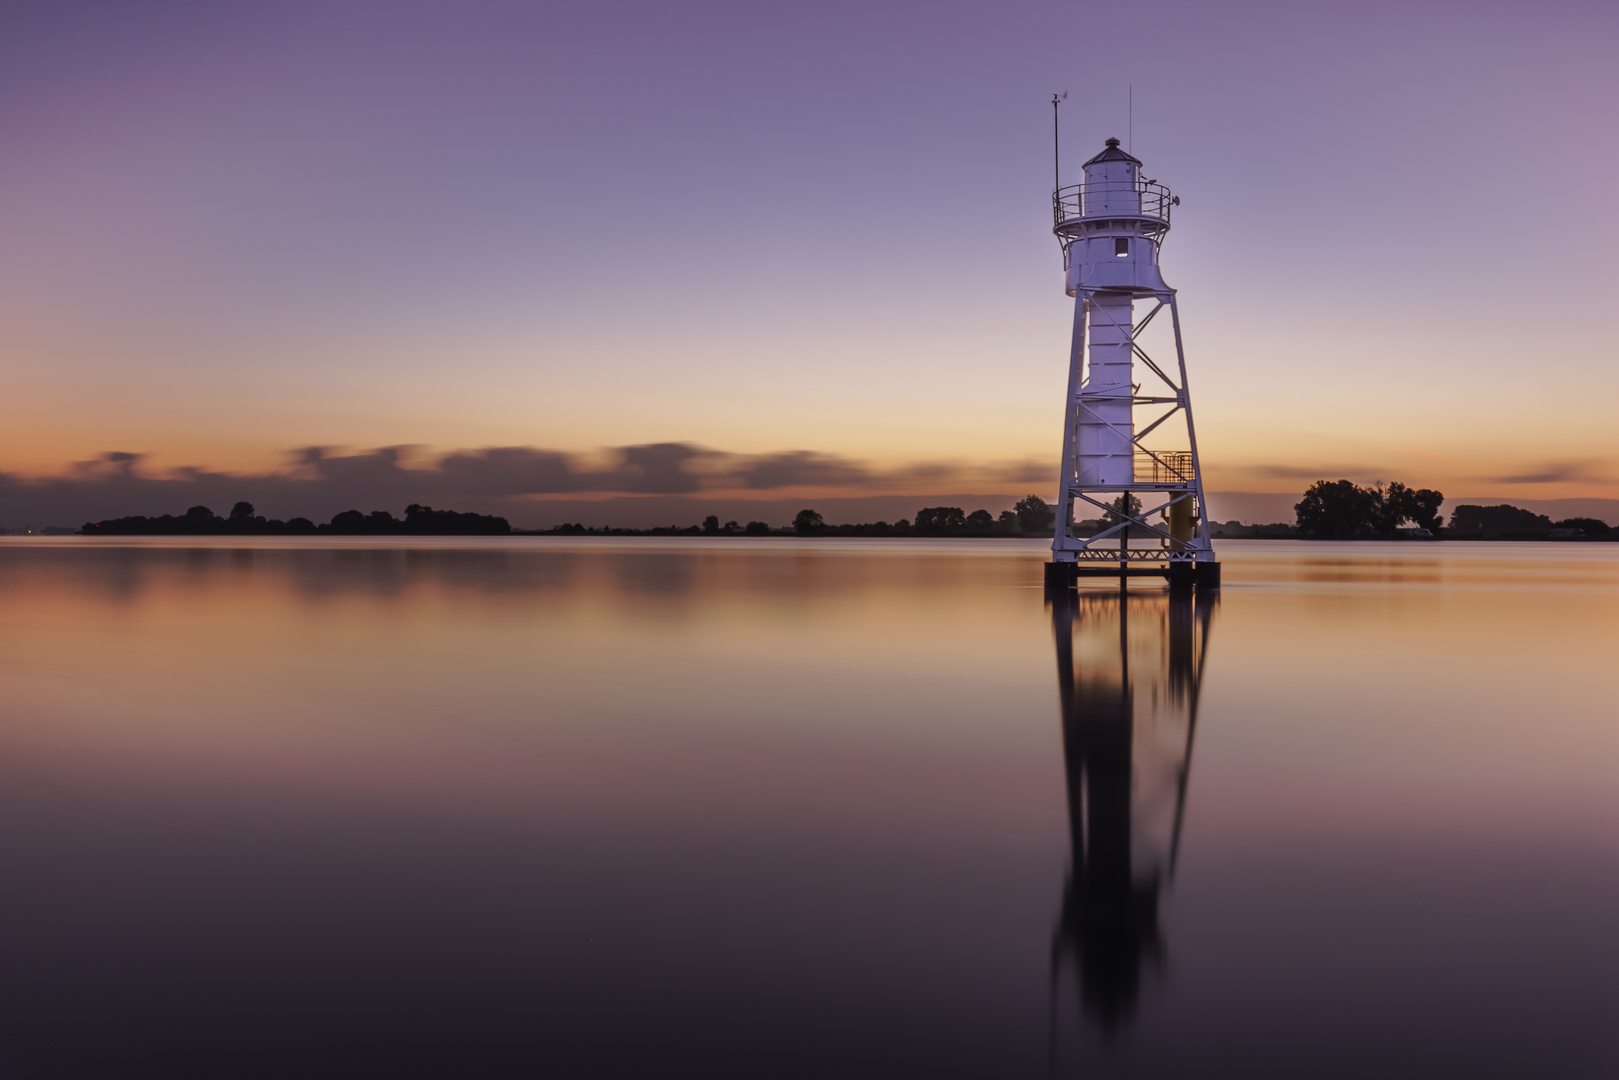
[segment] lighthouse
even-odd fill
[[[1160,273],[1160,248],[1170,228],[1171,210],[1181,202],[1165,186],[1142,176],[1142,163],[1109,137],[1103,150],[1085,162],[1083,183],[1057,187],[1053,192],[1054,230],[1063,254],[1067,295],[1074,299],[1074,321],[1067,386],[1055,532],[1046,585],[1061,589],[1086,576],[1167,576],[1172,589],[1219,587],[1219,569],[1210,540],[1175,292]],[[1156,360],[1147,350],[1149,326],[1170,341]]]

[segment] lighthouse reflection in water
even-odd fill
[[[1051,610],[1056,648],[1071,847],[1071,858],[1051,953],[1052,1036],[1055,1053],[1059,1013],[1072,1009],[1075,996],[1085,1015],[1111,1037],[1136,1012],[1145,988],[1164,974],[1167,950],[1159,918],[1159,899],[1173,879],[1186,807],[1200,688],[1217,595],[1120,589],[1063,591],[1054,596]]]

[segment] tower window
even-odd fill
[[[1115,238],[1115,257],[1127,257],[1129,254],[1129,240],[1126,238]]]

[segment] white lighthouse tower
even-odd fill
[[[1156,181],[1141,178],[1141,162],[1109,138],[1102,152],[1084,163],[1084,183],[1059,187],[1053,192],[1054,230],[1064,254],[1067,294],[1076,300],[1065,408],[1059,495],[1048,585],[1065,587],[1081,576],[1167,576],[1172,587],[1218,588],[1219,572],[1209,536],[1175,292],[1160,277],[1159,254],[1177,198]],[[1174,364],[1159,364],[1143,349],[1142,333],[1166,309],[1173,338]],[[1101,519],[1101,526],[1080,527],[1081,522]]]

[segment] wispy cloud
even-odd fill
[[[1308,465],[1304,466],[1265,464],[1228,469],[1233,472],[1240,471],[1267,478],[1311,480],[1361,477],[1385,473],[1390,470],[1364,465]]]
[[[838,456],[800,450],[759,456],[744,460],[729,472],[744,488],[757,490],[800,486],[864,488],[873,482],[874,473],[867,465]]]
[[[1479,478],[1492,483],[1509,484],[1598,483],[1619,483],[1619,478],[1609,474],[1613,463],[1595,460],[1545,463],[1533,472]]]

